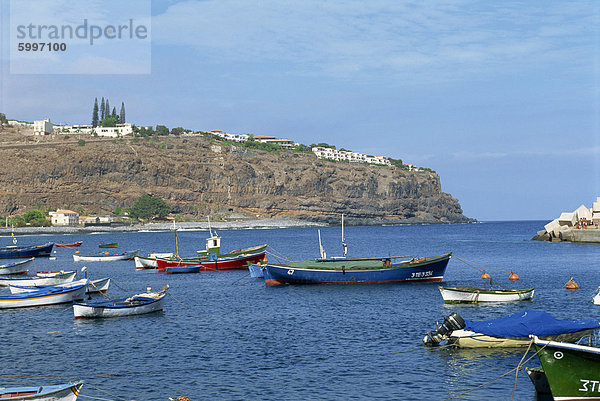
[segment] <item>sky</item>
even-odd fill
[[[390,157],[435,170],[440,175],[442,190],[458,199],[466,216],[482,220],[551,220],[583,204],[590,208],[600,193],[600,122],[599,117],[600,1],[490,1],[309,0],[297,1],[275,0],[131,1],[117,12],[112,9],[120,2],[65,0],[38,0],[36,15],[55,16],[76,24],[83,18],[108,24],[119,15],[148,25],[148,37],[120,48],[112,41],[100,39],[94,46],[72,45],[68,54],[55,54],[38,63],[33,55],[15,52],[15,22],[32,17],[18,7],[23,2],[0,0],[0,110],[10,118],[31,121],[48,117],[55,123],[90,124],[94,98],[108,97],[113,107],[125,103],[127,120],[137,125],[155,125],[275,136],[306,144],[324,142],[359,152]],[[49,11],[53,7],[62,11],[58,16]]]

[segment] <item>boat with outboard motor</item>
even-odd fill
[[[501,318],[482,321],[474,321],[466,320],[456,313],[452,313],[433,331],[428,332],[422,340],[426,345],[435,346],[446,340],[447,344],[462,348],[522,347],[527,347],[530,343],[530,334],[549,340],[574,342],[600,328],[600,322],[593,320],[560,320],[553,317],[545,311],[533,310],[527,310]]]

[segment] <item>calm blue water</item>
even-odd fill
[[[322,400],[373,399],[443,399],[478,386],[516,367],[524,351],[478,351],[426,348],[420,339],[449,313],[456,311],[466,319],[479,320],[498,317],[530,308],[543,309],[561,319],[600,318],[600,308],[589,302],[600,282],[600,246],[529,241],[545,222],[501,222],[466,225],[383,227],[346,227],[349,256],[390,255],[432,256],[451,251],[460,258],[519,274],[521,279],[515,283],[508,282],[508,273],[491,272],[495,285],[507,287],[536,287],[535,301],[497,306],[444,306],[436,284],[265,287],[264,282],[247,279],[247,271],[207,272],[190,275],[167,275],[135,270],[133,261],[106,263],[74,263],[71,256],[76,248],[55,248],[57,260],[37,259],[30,271],[80,268],[86,264],[91,278],[111,277],[119,287],[112,285],[108,295],[118,297],[169,284],[171,294],[190,309],[169,298],[162,313],[136,317],[75,322],[70,305],[0,311],[0,336],[3,345],[0,378],[1,386],[53,384],[79,379],[87,381],[81,395],[116,400],[158,401],[187,394],[193,401],[204,399],[247,400],[317,399]],[[224,251],[266,243],[278,252],[295,259],[318,257],[317,229],[311,228],[220,231]],[[173,247],[172,232],[19,237],[19,245],[82,240],[81,254],[96,253],[100,243],[120,242],[119,250],[168,251]],[[515,381],[514,373],[457,399],[465,400],[510,399]],[[447,285],[484,285],[479,273],[454,257],[449,263],[445,281]],[[205,246],[206,231],[180,231],[180,254],[189,255]],[[340,230],[334,227],[321,229],[323,243],[330,256],[341,255]],[[515,400],[536,400],[534,389],[523,370],[516,380]],[[580,291],[568,292],[563,288],[571,275],[580,284]],[[0,245],[9,245],[10,238],[2,237]],[[533,359],[527,366],[538,366],[539,362]]]

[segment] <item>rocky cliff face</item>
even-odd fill
[[[170,137],[162,140],[87,141],[86,145],[49,143],[10,148],[0,147],[3,162],[0,166],[0,214],[21,213],[41,201],[49,208],[84,209],[91,213],[111,213],[116,206],[129,207],[144,193],[159,196],[170,204],[175,212],[201,217],[209,213],[238,213],[339,223],[339,214],[344,213],[349,224],[416,223],[443,223],[468,222],[457,200],[441,191],[439,175],[429,172],[408,172],[396,168],[321,161],[312,155],[288,152],[270,153],[246,150],[236,146],[217,142],[211,143],[203,137],[174,138]]]

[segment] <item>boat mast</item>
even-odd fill
[[[325,250],[322,245],[321,239],[321,235],[320,230],[319,228],[318,233],[319,242],[320,254],[322,259],[326,259],[326,254]]]
[[[342,224],[341,237],[343,248],[343,256],[346,257],[347,255],[347,244],[345,243],[344,230],[344,214],[342,214]]]
[[[173,229],[175,241],[175,254],[174,256],[179,259],[180,258],[178,252],[178,238],[176,230],[175,221],[173,221]]]

